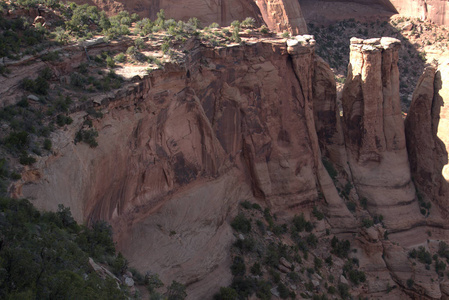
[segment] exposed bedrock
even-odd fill
[[[368,210],[373,214],[380,214],[384,216],[387,227],[393,229],[401,229],[408,228],[422,218],[417,205],[414,185],[411,178],[405,139],[404,128],[401,112],[399,94],[399,73],[397,65],[400,41],[392,38],[383,38],[364,40],[352,38],[350,49],[350,61],[347,79],[342,93],[343,116],[345,131],[345,137],[349,164],[354,184],[360,197],[368,198]]]
[[[430,201],[438,205],[444,216],[448,216],[447,200],[449,195],[448,184],[442,173],[443,167],[448,163],[448,155],[445,145],[437,135],[439,127],[441,107],[444,103],[442,98],[439,93],[442,87],[441,72],[432,66],[425,69],[425,70],[418,83],[413,95],[412,102],[405,122],[405,126],[410,164],[413,177],[421,197],[426,201]]]
[[[250,45],[214,49],[199,45],[192,48],[186,63],[182,66],[166,65],[164,70],[155,71],[141,80],[105,98],[101,105],[105,116],[93,122],[99,132],[98,147],[93,149],[84,144],[75,145],[72,141],[86,114],[81,112],[72,115],[74,122],[66,131],[59,131],[53,136],[55,155],[38,162],[40,173],[21,186],[17,185],[17,192],[35,199],[34,203],[42,209],[56,210],[58,202],[70,207],[77,220],[93,221],[103,219],[112,223],[119,248],[140,271],[157,271],[166,282],[175,278],[189,285],[189,297],[197,299],[211,294],[230,281],[228,249],[233,239],[229,222],[239,201],[248,200],[264,203],[280,216],[292,216],[325,200],[329,221],[336,230],[354,230],[356,223],[343,202],[322,163],[314,116],[313,78],[322,78],[326,86],[334,86],[333,78],[321,74],[327,66],[316,60],[321,73],[315,74],[314,42],[311,36],[294,39],[287,48],[284,40],[261,41]],[[318,196],[322,190],[324,200]]]
[[[398,12],[403,15],[419,18],[423,20],[427,20],[435,23],[441,25],[449,25],[449,2],[445,0],[390,0],[390,1]]]

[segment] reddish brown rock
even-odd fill
[[[350,64],[347,79],[343,90],[342,99],[346,146],[348,151],[348,158],[354,184],[360,197],[368,198],[368,209],[371,213],[383,215],[389,228],[406,228],[411,226],[421,218],[415,197],[415,189],[411,177],[405,140],[404,127],[401,112],[399,96],[399,72],[397,68],[399,40],[388,38],[364,40],[353,38],[351,42]]]
[[[189,285],[189,296],[193,299],[208,297],[220,287],[230,283],[229,259],[227,250],[233,239],[229,221],[238,202],[245,199],[262,202],[279,214],[292,215],[313,204],[318,198],[317,169],[324,173],[314,124],[312,99],[313,47],[292,60],[282,39],[248,45],[213,49],[198,45],[193,48],[185,65],[165,65],[164,70],[154,71],[139,82],[125,86],[121,89],[95,101],[103,109],[104,118],[93,122],[99,132],[98,147],[93,149],[84,144],[73,144],[73,138],[83,122],[85,113],[72,114],[73,124],[65,131],[57,131],[53,137],[53,147],[57,155],[45,158],[35,165],[43,170],[40,180],[22,186],[23,195],[32,196],[40,209],[56,210],[58,202],[71,207],[73,215],[80,221],[107,220],[112,224],[119,248],[131,262],[143,272],[149,270],[159,273],[165,282],[175,279]]]
[[[414,92],[412,102],[405,123],[405,129],[407,140],[407,145],[411,169],[415,183],[421,196],[426,201],[431,201],[437,204],[447,216],[448,184],[442,174],[443,166],[447,164],[448,160],[448,155],[445,145],[437,135],[439,127],[440,115],[441,106],[445,103],[439,93],[442,87],[441,73],[433,67],[427,67],[420,79]]]
[[[391,2],[399,13],[403,15],[422,19],[430,21],[440,25],[449,25],[449,2],[444,0],[391,0]]]

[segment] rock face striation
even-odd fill
[[[442,173],[443,168],[448,162],[448,154],[446,150],[446,145],[442,142],[438,136],[438,132],[440,120],[441,106],[444,105],[443,99],[439,93],[442,87],[441,72],[434,67],[427,67],[419,81],[415,90],[409,112],[405,121],[405,127],[407,139],[407,145],[412,173],[421,197],[424,197],[426,201],[431,201],[439,206],[445,216],[448,215],[447,203],[449,188],[448,184]]]
[[[394,6],[398,13],[408,16],[419,18],[433,22],[440,25],[449,25],[449,2],[444,0],[389,0]]]
[[[187,284],[189,299],[210,298],[220,287],[231,283],[229,248],[235,238],[230,225],[239,202],[247,200],[268,208],[280,218],[288,220],[294,215],[310,211],[316,205],[326,213],[321,228],[323,237],[326,228],[351,241],[358,251],[355,255],[369,279],[367,295],[389,292],[389,287],[395,284],[405,289],[412,273],[421,294],[436,298],[446,293],[435,272],[412,266],[405,249],[427,244],[429,231],[434,239],[447,239],[448,231],[444,222],[446,194],[443,179],[438,175],[445,161],[439,157],[446,154],[436,135],[439,105],[444,88],[435,69],[428,69],[418,86],[407,122],[407,141],[399,103],[398,40],[389,38],[363,40],[352,39],[348,76],[342,95],[343,117],[336,101],[335,81],[329,66],[315,54],[315,40],[308,34],[289,39],[272,38],[215,48],[202,44],[193,38],[186,43],[188,54],[180,64],[167,63],[163,68],[135,78],[116,90],[91,101],[104,113],[104,118],[91,121],[98,130],[98,147],[93,149],[84,144],[74,144],[73,137],[88,116],[83,109],[71,113],[73,124],[52,135],[54,155],[44,157],[15,184],[17,196],[28,196],[41,209],[56,210],[59,203],[69,206],[78,221],[106,220],[113,226],[118,248],[142,273],[150,270],[159,274],[164,282],[175,280]],[[419,191],[433,203],[431,217],[420,214],[412,174]],[[366,228],[360,225],[362,219],[382,215],[385,229],[380,224]],[[353,201],[366,199],[366,209],[357,205],[350,211],[347,206],[349,198]],[[59,62],[60,74],[74,69]],[[404,298],[403,289],[396,289],[394,297]],[[333,173],[329,169],[329,161],[338,170]],[[94,51],[104,51],[99,44]],[[343,193],[345,183],[350,191]]]
[[[72,144],[76,128],[82,124],[84,116],[82,112],[73,114],[74,126],[54,137],[55,156],[39,163],[41,167],[40,177],[33,184],[29,182],[18,189],[26,196],[34,196],[36,205],[43,209],[57,209],[57,202],[72,207],[73,215],[79,220],[95,221],[102,218],[113,225],[119,248],[132,263],[143,271],[152,270],[168,281],[174,278],[189,285],[189,295],[194,299],[211,295],[217,288],[230,283],[228,248],[234,238],[228,221],[239,201],[248,200],[268,206],[280,216],[291,216],[324,201],[330,203],[328,212],[335,227],[347,230],[356,225],[322,164],[319,144],[314,120],[313,79],[319,76],[324,87],[336,86],[332,77],[315,74],[314,40],[310,35],[289,41],[288,47],[283,39],[262,41],[248,45],[213,49],[197,44],[190,49],[190,54],[184,65],[166,65],[164,70],[157,71],[98,103],[106,113],[103,119],[95,121],[95,127],[99,129],[98,147],[94,149],[82,144]],[[319,197],[321,189],[326,199]],[[327,66],[320,61],[321,70]]]
[[[186,21],[190,18],[195,17],[199,19],[202,25],[207,26],[215,21],[222,26],[228,26],[232,21],[237,20],[241,21],[248,17],[254,18],[258,25],[266,23],[269,29],[282,32],[287,31],[295,35],[307,33],[307,27],[298,1],[274,0],[265,0],[261,1],[247,0],[215,0],[211,1],[207,0],[190,0],[186,1],[172,0],[153,1],[149,0],[134,0],[130,1],[116,0],[111,1],[103,0],[75,0],[76,3],[95,5],[111,13],[116,13],[122,10],[127,10],[131,13],[136,13],[143,17],[155,19],[157,12],[164,8],[167,18]]]
[[[368,209],[371,213],[385,215],[388,227],[399,229],[408,227],[420,218],[415,199],[415,188],[412,181],[408,159],[399,95],[399,72],[397,64],[400,41],[392,38],[381,38],[365,40],[352,38],[350,49],[350,61],[347,79],[342,93],[343,116],[348,159],[354,184],[360,197],[368,198]]]

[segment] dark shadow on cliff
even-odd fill
[[[315,36],[317,42],[316,49],[316,53],[329,63],[335,74],[338,83],[344,83],[347,73],[347,69],[349,61],[349,46],[351,37],[356,37],[364,39],[382,37],[393,37],[399,39],[402,44],[399,54],[400,86],[400,92],[402,107],[403,111],[407,112],[411,101],[411,97],[416,84],[426,65],[426,61],[425,52],[419,52],[420,44],[409,39],[411,34],[415,38],[420,35],[420,30],[426,26],[426,25],[415,20],[408,21],[404,18],[396,21],[377,21],[369,23],[362,23],[353,19],[345,20],[326,27],[320,27],[312,23],[308,23],[309,33]],[[407,24],[411,26],[407,31],[398,29]]]

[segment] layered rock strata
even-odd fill
[[[184,65],[165,65],[164,70],[156,71],[116,93],[97,101],[104,113],[104,118],[92,121],[99,132],[98,147],[93,149],[83,144],[73,144],[73,137],[84,120],[85,112],[73,113],[74,124],[65,131],[59,131],[53,136],[55,156],[48,157],[37,163],[41,173],[31,182],[27,182],[19,188],[24,195],[35,199],[34,203],[42,209],[56,210],[58,202],[70,207],[74,215],[80,221],[108,220],[113,226],[119,248],[132,263],[144,272],[148,270],[159,273],[164,281],[178,280],[189,285],[189,297],[196,299],[211,295],[219,287],[230,283],[228,248],[232,241],[232,232],[228,222],[238,202],[245,200],[262,203],[280,216],[298,214],[320,202],[319,191],[323,192],[333,224],[342,230],[355,227],[355,223],[322,164],[313,111],[314,41],[310,36],[291,41],[287,48],[283,39],[263,41],[249,45],[213,49],[197,44],[192,48]]]
[[[354,184],[360,197],[368,198],[368,209],[371,213],[385,215],[385,222],[389,228],[398,229],[409,227],[420,218],[419,211],[415,199],[415,189],[411,176],[407,153],[403,122],[401,112],[399,94],[398,50],[401,41],[391,38],[383,38],[364,40],[352,38],[350,49],[350,61],[347,79],[342,94],[343,116],[348,160]]]
[[[390,0],[390,1],[398,12],[403,15],[419,18],[423,20],[427,20],[435,23],[441,25],[449,25],[449,2],[445,0]]]
[[[439,206],[446,216],[448,215],[447,202],[449,193],[448,184],[442,173],[442,169],[448,162],[448,155],[445,145],[437,135],[439,127],[441,106],[445,103],[439,93],[442,87],[441,74],[435,67],[427,67],[419,81],[415,90],[409,112],[405,121],[405,126],[407,141],[407,145],[412,174],[421,197],[426,201],[431,201]]]

